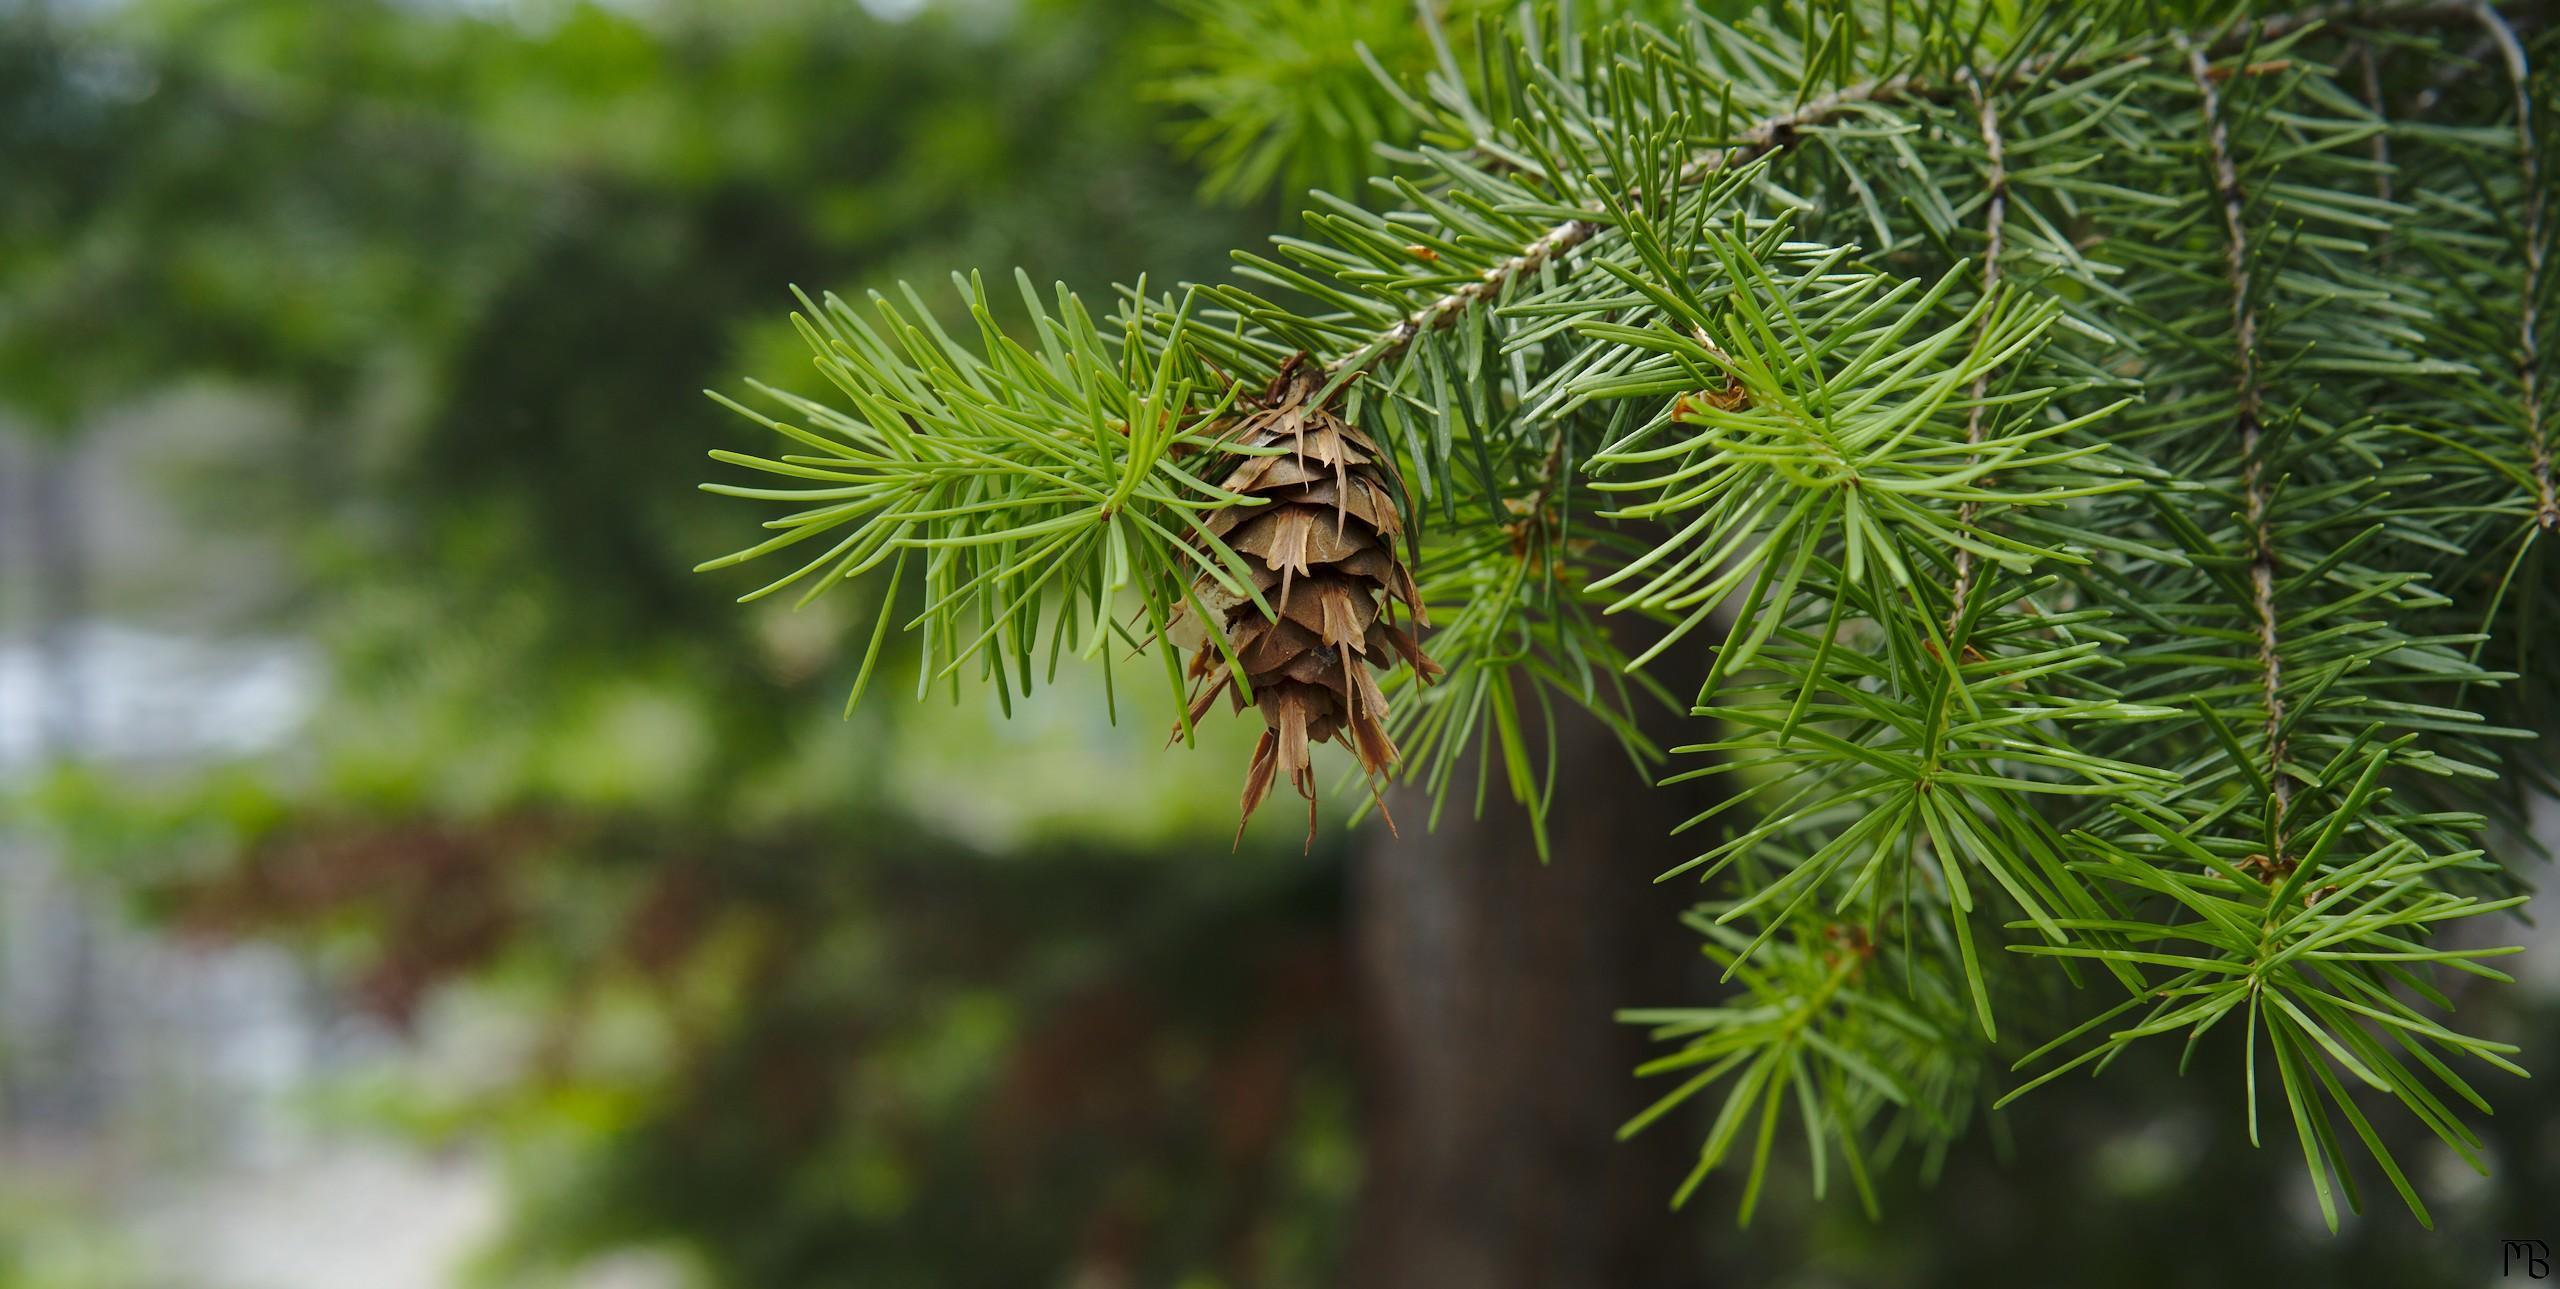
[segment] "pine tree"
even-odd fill
[[[1283,772],[1312,800],[1303,743],[1346,730],[1366,772],[1400,759],[1441,808],[1471,763],[1541,823],[1556,779],[1542,733],[1570,705],[1618,730],[1634,775],[1730,781],[1679,874],[1708,884],[1690,924],[1732,991],[1709,1006],[1626,1013],[1664,1045],[1640,1074],[1672,1083],[1630,1133],[1697,1097],[1714,1107],[1688,1191],[1719,1165],[1740,1166],[1747,1221],[1779,1139],[1799,1137],[1817,1193],[1836,1167],[1871,1207],[1874,1171],[1908,1151],[1929,1162],[1981,1112],[2142,1042],[2240,1028],[2241,1128],[2289,1127],[2331,1228],[2374,1167],[2423,1223],[2427,1209],[2370,1117],[2393,1103],[2477,1168],[2483,1071],[2517,1073],[2510,1046],[2451,1028],[2458,984],[2503,979],[2476,919],[2521,904],[2526,802],[2551,779],[2529,737],[2549,725],[2549,536],[2560,527],[2541,354],[2550,328],[2551,28],[2536,4],[2377,3],[2258,13],[2226,4],[1837,1],[1725,20],[1689,6],[1611,6],[1595,21],[1550,2],[1453,34],[1422,10],[1436,69],[1385,89],[1412,133],[1381,129],[1371,205],[1328,195],[1228,283],[1126,292],[1106,310],[1019,280],[1023,312],[1004,322],[981,280],[957,283],[975,335],[952,335],[922,298],[802,301],[826,400],[758,387],[786,455],[712,454],[786,482],[712,490],[796,507],[718,568],[824,537],[822,552],[754,595],[884,575],[858,697],[893,623],[921,634],[926,688],[975,672],[1011,696],[1075,653],[1106,669],[1133,652],[1159,660],[1187,730],[1228,687],[1269,722],[1244,806]],[[1667,694],[1646,667],[1674,649],[1713,659],[1698,694]],[[1652,747],[1635,716],[1656,701],[1690,712],[1695,744]],[[1320,426],[1335,455],[1282,446],[1274,416]],[[1371,635],[1397,601],[1427,635]],[[1630,654],[1611,615],[1659,624]],[[1183,665],[1182,623],[1212,624]],[[1373,696],[1368,665],[1406,661]]]

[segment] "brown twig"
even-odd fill
[[[2280,640],[2274,585],[2278,565],[2269,511],[2270,491],[2260,450],[2263,436],[2263,399],[2258,362],[2259,317],[2250,282],[2250,243],[2245,221],[2245,200],[2231,146],[2228,125],[2206,51],[2182,35],[2174,38],[2185,54],[2199,95],[2216,191],[2224,218],[2226,238],[2225,266],[2231,290],[2239,410],[2236,419],[2243,465],[2243,520],[2251,547],[2250,586],[2257,629],[2268,778],[2275,797],[2276,828],[2280,848],[2284,816],[2290,804],[2293,784],[2282,768],[2286,757]]]
[[[2362,41],[2356,47],[2363,102],[2378,120],[2385,115],[2378,54],[2370,41]],[[2375,187],[2377,200],[2386,203],[2393,202],[2392,162],[2388,129],[2377,129],[2373,135],[2370,149],[2375,165]]]
[[[2005,150],[1997,112],[1990,97],[1983,92],[1978,79],[1968,71],[1962,78],[1976,106],[1978,124],[1987,159],[1985,226],[1986,244],[1983,256],[1983,290],[1987,296],[2000,282],[2008,196]],[[1969,547],[1958,547],[1955,553],[1956,575],[1948,618],[1950,634],[1963,616],[1979,570],[1977,557]],[[1989,373],[1987,369],[1973,378],[1966,432],[1967,445],[1978,448],[1983,439],[1984,401],[1988,390]],[[1957,530],[1970,531],[1979,518],[1980,502],[1968,499],[1959,506]],[[1977,336],[1990,330],[1991,316],[1986,313]]]
[[[2560,498],[2555,498],[2553,462],[2539,397],[2539,293],[2545,257],[2545,200],[2541,180],[2541,158],[2535,141],[2529,66],[2525,51],[2511,24],[2488,3],[2476,3],[2471,10],[2503,57],[2513,87],[2518,160],[2525,196],[2524,229],[2524,272],[2516,362],[2536,497],[2535,522],[2545,532],[2560,528]]]

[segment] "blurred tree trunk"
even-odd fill
[[[1614,1130],[1661,1091],[1631,1077],[1645,1046],[1641,1031],[1613,1021],[1616,1008],[1681,1003],[1698,998],[1696,939],[1674,919],[1697,896],[1694,885],[1651,881],[1692,849],[1669,830],[1706,803],[1697,789],[1655,791],[1599,724],[1585,718],[1559,724],[1560,777],[1551,832],[1553,862],[1541,866],[1523,814],[1507,803],[1471,820],[1456,799],[1436,831],[1423,828],[1429,803],[1409,790],[1392,803],[1406,828],[1400,840],[1370,828],[1353,870],[1353,935],[1361,1003],[1368,1167],[1347,1282],[1357,1289],[1631,1289],[1700,1283],[1703,1267],[1697,1215],[1669,1213],[1668,1200],[1694,1157],[1695,1141],[1672,1122],[1621,1145]]]
[[[0,894],[8,905],[0,921],[0,941],[8,947],[0,968],[0,1127],[71,1141],[83,1140],[103,1128],[109,1108],[109,1006],[100,938],[101,912],[62,867],[58,854],[21,836],[0,835]],[[0,551],[25,561],[26,568],[0,567],[0,586],[21,574],[33,588],[32,754],[39,769],[74,764],[91,750],[90,694],[81,640],[89,607],[89,554],[80,442],[29,435],[18,438],[0,463],[0,499],[18,504],[0,509]]]

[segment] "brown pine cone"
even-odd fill
[[[1408,630],[1393,622],[1395,603],[1402,602],[1416,627],[1428,624],[1421,599],[1399,543],[1403,491],[1389,456],[1361,431],[1313,400],[1325,378],[1302,355],[1286,364],[1261,397],[1243,404],[1226,430],[1225,442],[1245,448],[1287,448],[1276,455],[1248,456],[1222,482],[1227,490],[1268,500],[1212,512],[1206,526],[1242,556],[1276,618],[1203,575],[1193,587],[1240,664],[1266,728],[1256,747],[1242,793],[1242,815],[1248,820],[1282,771],[1309,805],[1309,839],[1314,835],[1317,795],[1309,757],[1312,744],[1334,739],[1352,748],[1373,783],[1399,759],[1385,726],[1387,703],[1370,669],[1409,663],[1426,684],[1441,673]],[[1223,691],[1240,711],[1246,699],[1218,646],[1186,614],[1177,614],[1174,628],[1192,641],[1190,719],[1198,721]]]

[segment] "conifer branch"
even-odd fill
[[[1478,280],[1426,303],[1370,342],[1331,364],[1327,374],[1336,376],[1348,368],[1366,371],[1401,354],[1418,337],[1451,324],[1471,307],[1498,298],[1504,289],[1594,238],[1605,225],[1593,218],[1575,218],[1558,223],[1518,254],[1487,269]],[[1794,142],[1800,131],[1824,124],[1859,105],[1887,105],[1916,96],[1934,98],[1947,92],[1912,75],[1903,75],[1851,86],[1809,100],[1795,110],[1762,118],[1743,130],[1731,143],[1700,154],[1679,172],[1675,187],[1686,188],[1770,154]],[[2047,64],[2039,63],[2013,70],[2012,76],[2041,74]],[[1605,213],[1605,206],[1595,202],[1587,207],[1595,216]],[[1631,202],[1644,195],[1630,191]]]
[[[1332,376],[1354,367],[1364,372],[1401,354],[1418,337],[1451,324],[1473,306],[1498,298],[1506,287],[1571,252],[1598,234],[1605,225],[1592,218],[1576,218],[1557,223],[1519,253],[1485,270],[1477,280],[1428,302],[1364,346],[1336,361],[1326,370]],[[1888,102],[1914,84],[1911,77],[1900,77],[1857,86],[1814,99],[1796,110],[1763,119],[1744,130],[1733,144],[1703,154],[1680,172],[1676,186],[1684,188],[1768,154],[1791,141],[1797,131],[1826,122],[1857,103]],[[1595,202],[1587,208],[1596,216],[1605,212],[1605,206]],[[1641,199],[1641,193],[1629,192],[1629,200]]]
[[[2293,786],[2285,771],[2285,711],[2275,582],[2277,570],[2262,442],[2263,391],[2258,363],[2259,315],[2250,284],[2250,242],[2245,223],[2246,204],[2231,146],[2228,124],[2206,52],[2181,33],[2174,39],[2185,54],[2200,99],[2214,181],[2225,224],[2225,264],[2230,287],[2239,408],[2236,423],[2243,463],[2243,521],[2251,547],[2249,579],[2258,640],[2267,776],[2275,798],[2274,842],[2280,849]],[[2271,854],[2270,865],[2281,863],[2282,856]]]
[[[2524,266],[2516,359],[2525,429],[2536,493],[2534,523],[2545,532],[2560,528],[2560,498],[2555,497],[2553,463],[2539,396],[2539,300],[2545,256],[2544,224],[2546,204],[2541,177],[2542,160],[2533,122],[2530,66],[2525,51],[2511,24],[2486,0],[2471,9],[2500,52],[2513,88],[2518,161],[2524,192]]]
[[[1989,71],[1963,66],[1943,82],[1907,73],[1852,85],[1810,99],[1792,110],[1758,119],[1727,144],[1704,152],[1678,173],[1677,187],[1688,187],[1789,146],[1802,131],[1824,124],[1860,106],[1947,100],[1962,86],[1980,94],[1987,76],[1996,85],[2036,82],[2094,70],[2110,58],[2048,56]],[[1448,326],[1472,308],[1498,298],[1508,286],[1561,259],[1597,235],[1605,225],[1597,218],[1577,217],[1554,224],[1520,252],[1484,270],[1476,280],[1427,302],[1376,336],[1325,366],[1329,384],[1366,372],[1402,354],[1417,338]],[[2248,26],[2228,28],[2208,44],[2216,53],[2252,40],[2272,40],[2330,22],[2351,22],[2359,26],[2426,25],[2466,20],[2476,13],[2472,0],[2429,0],[2408,4],[2332,4],[2263,18]],[[2182,49],[2192,44],[2184,31],[2171,36]],[[1604,204],[1588,203],[1591,216],[1605,214]]]
[[[2549,11],[2528,3],[2331,4],[2261,19],[2232,4],[2169,30],[2147,8],[2040,0],[1989,24],[1972,7],[1855,0],[1663,31],[1632,21],[1587,30],[1534,1],[1478,76],[1444,58],[1388,206],[1328,198],[1270,255],[1239,253],[1244,280],[1157,299],[1132,288],[1114,320],[1027,296],[1028,331],[997,326],[976,283],[963,284],[977,335],[946,336],[923,306],[814,310],[808,339],[849,411],[785,397],[794,456],[725,459],[796,483],[726,492],[796,505],[746,557],[835,533],[807,576],[923,580],[924,680],[971,663],[1027,692],[1041,658],[1161,643],[1176,622],[1278,627],[1293,581],[1236,533],[1309,517],[1316,480],[1245,486],[1272,449],[1223,431],[1256,403],[1243,379],[1294,371],[1305,403],[1353,427],[1382,484],[1414,480],[1413,568],[1443,683],[1400,670],[1390,739],[1437,814],[1469,765],[1477,803],[1506,786],[1539,834],[1555,793],[1555,713],[1591,711],[1643,759],[1706,756],[1665,783],[1731,775],[1686,872],[1731,886],[1692,920],[1743,994],[1724,1007],[1635,1014],[1681,1048],[1646,1068],[1686,1079],[1663,1107],[1729,1080],[1702,1166],[1754,1154],[1741,1125],[1798,1096],[1816,1167],[1959,1132],[2011,997],[2066,981],[2001,967],[2025,953],[2101,966],[2131,997],[2027,1059],[2089,1045],[2027,1087],[2154,1035],[2201,1032],[2226,1016],[2269,1042],[2324,1211],[2339,1143],[2363,1140],[2422,1219],[2425,1213],[2336,1076],[2390,1094],[2459,1154],[2479,1142],[2415,1077],[2430,1072],[2479,1105],[2432,1051],[2507,1067],[2508,1049],[2437,1025],[2423,964],[2496,974],[2427,940],[2439,923],[2510,907],[2477,807],[2500,765],[2477,633],[2536,535],[2560,522],[2537,363],[2549,228],[2525,42]],[[1729,621],[1693,704],[1702,740],[1655,753],[1634,723],[1630,687],[1676,703],[1640,670],[1709,620]],[[1626,611],[1664,628],[1632,659],[1603,622]],[[2408,119],[2430,75],[2459,121]],[[2376,30],[2426,24],[2439,67]],[[2503,47],[2517,98],[2478,75]]]

